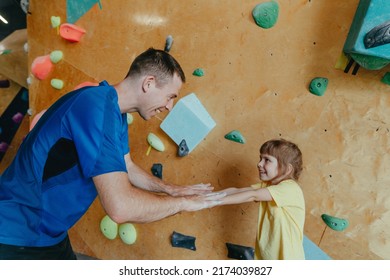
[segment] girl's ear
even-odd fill
[[[294,169],[292,165],[290,164],[288,164],[287,169],[286,175],[288,176],[292,175]]]

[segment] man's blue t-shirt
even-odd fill
[[[62,97],[48,109],[22,143],[14,160],[0,177],[0,243],[21,246],[49,246],[57,244],[66,237],[68,229],[76,223],[87,210],[98,194],[91,177],[110,172],[119,171],[127,172],[123,156],[129,152],[126,114],[121,114],[118,104],[117,91],[104,80],[99,86],[83,88],[69,93]]]

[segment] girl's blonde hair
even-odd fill
[[[278,160],[278,169],[279,175],[284,175],[287,171],[288,166],[290,163],[293,169],[290,175],[294,180],[298,180],[302,170],[303,161],[302,160],[302,154],[300,150],[297,145],[289,141],[282,139],[274,139],[266,142],[261,146],[260,150],[260,154],[266,154],[270,155],[274,157]]]

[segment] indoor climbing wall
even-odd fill
[[[213,121],[199,143],[186,156],[177,156],[178,145],[160,126],[167,117],[166,112],[145,123],[137,114],[129,127],[132,158],[148,172],[156,162],[163,166],[162,179],[180,184],[192,184],[209,181],[217,190],[233,186],[243,187],[258,182],[257,164],[259,146],[268,139],[281,137],[299,144],[304,156],[304,170],[300,181],[306,200],[305,235],[313,248],[318,247],[332,259],[390,259],[390,239],[389,178],[390,86],[380,81],[389,67],[374,71],[361,68],[355,75],[344,73],[342,52],[359,0],[336,1],[316,0],[277,0],[278,16],[273,18],[262,27],[252,16],[257,5],[266,1],[175,0],[165,1],[118,0],[84,1],[82,5],[69,0],[46,1],[30,0],[28,19],[29,67],[31,81],[29,88],[31,109],[33,116],[50,105],[59,97],[84,82],[96,82],[106,80],[113,85],[125,76],[134,57],[149,47],[164,48],[168,37],[173,39],[170,52],[180,62],[186,73],[187,81],[181,92],[181,97],[189,96],[193,93]],[[257,203],[219,207],[192,213],[184,213],[150,224],[134,224],[138,237],[133,245],[124,244],[119,236],[110,241],[100,232],[100,223],[105,214],[97,199],[87,213],[70,232],[75,250],[100,259],[228,259],[227,243],[241,246],[254,247],[257,219]],[[41,80],[31,74],[31,66],[36,58],[51,55],[54,50],[60,52],[47,75]],[[174,232],[194,237],[196,250],[173,247],[170,238]],[[70,41],[61,36],[61,25],[70,22],[85,31],[77,40]],[[147,138],[151,132],[164,143],[165,151],[149,150]],[[323,217],[327,220],[334,218],[348,226],[340,230],[326,226]],[[309,90],[313,78],[322,78],[315,83],[328,86],[325,91]],[[194,125],[194,121],[189,120],[187,125]]]

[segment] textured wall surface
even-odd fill
[[[148,171],[155,162],[163,163],[163,179],[182,184],[209,182],[217,189],[233,186],[247,186],[258,181],[257,167],[259,146],[268,139],[282,137],[297,143],[304,154],[304,169],[300,182],[305,195],[306,205],[305,235],[334,259],[390,259],[390,176],[389,136],[390,130],[390,87],[379,81],[389,67],[378,71],[369,71],[361,68],[355,76],[334,67],[339,58],[359,0],[331,1],[279,0],[280,12],[276,25],[269,29],[263,29],[256,25],[251,16],[252,9],[262,1],[222,1],[212,0],[182,1],[149,1],[101,0],[102,9],[96,4],[75,23],[87,31],[80,43],[70,43],[62,39],[50,23],[50,16],[59,16],[66,22],[66,0],[44,1],[30,0],[30,14],[28,20],[29,64],[37,56],[45,55],[54,50],[62,50],[65,58],[58,63],[48,79],[41,81],[33,79],[30,89],[30,105],[34,114],[47,107],[59,97],[82,82],[106,80],[110,83],[116,83],[124,77],[133,58],[148,47],[163,48],[168,34],[175,39],[170,53],[176,57],[184,68],[188,80],[181,92],[182,96],[194,92],[216,122],[216,126],[210,133],[188,156],[181,158],[176,157],[177,146],[159,127],[165,114],[146,122],[134,114],[134,122],[129,128],[132,156],[137,163]],[[100,233],[99,224],[105,213],[97,199],[87,213],[70,232],[75,249],[101,259],[227,259],[226,242],[254,247],[257,217],[257,204],[253,203],[215,208],[194,213],[182,213],[158,222],[137,225],[138,239],[135,245],[126,245],[118,238],[111,242]],[[196,237],[196,251],[170,247],[170,235],[175,231]],[[339,232],[328,229],[320,218],[323,213],[349,220],[350,225],[345,231]],[[308,91],[309,82],[316,77],[329,78],[328,89],[323,97],[315,96]],[[152,131],[164,141],[167,149],[163,152],[152,151],[147,157],[147,134]],[[244,145],[224,139],[224,135],[234,129],[240,130],[248,142]],[[50,78],[60,78],[66,83],[62,91],[50,87]],[[192,76],[192,72],[200,67],[206,72],[203,77]]]

